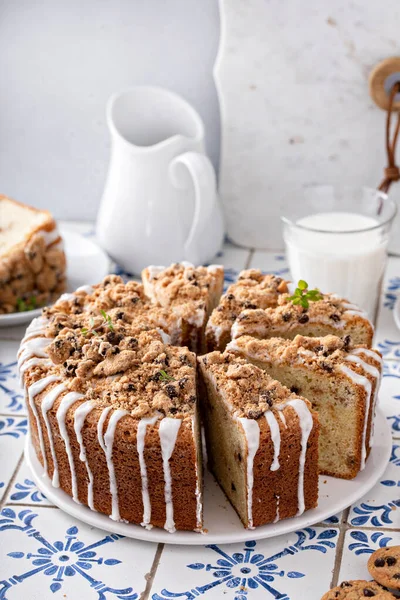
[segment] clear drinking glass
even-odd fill
[[[385,194],[377,190],[363,187],[344,187],[324,185],[304,188],[304,196],[291,216],[283,216],[283,235],[292,279],[296,282],[300,279],[306,280],[311,288],[317,287],[323,292],[333,292],[364,309],[373,321],[376,314],[387,257],[387,249],[391,225],[396,214],[396,204]]]

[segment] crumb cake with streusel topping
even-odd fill
[[[247,336],[243,336],[231,342],[227,349],[261,368],[294,392],[307,398],[318,413],[321,427],[319,441],[319,467],[321,473],[348,479],[354,478],[360,470],[364,468],[371,446],[373,423],[376,401],[382,370],[382,358],[378,351],[359,345],[353,345],[349,335],[342,339],[332,335],[312,338],[298,335],[292,340],[273,338],[262,340]]]
[[[216,351],[198,358],[203,384],[206,390],[203,402],[203,413],[209,466],[245,526],[251,528],[297,515],[317,505],[318,491],[318,418],[307,400],[291,392],[256,366],[228,352],[222,353]]]
[[[204,352],[204,333],[208,317],[218,303],[223,289],[224,273],[223,268],[219,265],[211,265],[207,267],[195,267],[190,263],[184,262],[178,264],[174,264],[169,267],[155,266],[150,266],[143,270],[142,277],[145,294],[150,298],[154,305],[163,307],[173,314],[178,326],[170,332],[172,344],[185,345],[195,352]]]
[[[39,210],[10,199],[5,196],[0,196],[0,314],[29,310],[39,307],[55,299],[64,291],[66,283],[65,271],[66,263],[61,239],[55,222],[49,211]]]
[[[335,335],[341,337],[350,335],[354,344],[361,344],[371,348],[374,331],[373,326],[368,318],[367,314],[355,305],[333,294],[323,294],[322,299],[310,302],[308,308],[292,304],[290,294],[281,294],[278,298],[278,305],[274,308],[247,310],[242,311],[234,323],[232,329],[232,339],[238,338],[243,335],[249,335],[261,339],[273,337],[293,339],[297,334],[312,337],[319,337],[327,335]]]
[[[148,526],[163,527],[167,530],[200,530],[202,526],[202,476],[201,447],[196,388],[196,356],[186,348],[168,345],[166,334],[151,324],[152,312],[161,310],[155,306],[147,310],[141,285],[133,282],[124,285],[118,277],[108,276],[102,284],[63,297],[30,325],[21,344],[18,361],[26,392],[32,442],[38,458],[55,485],[60,487],[75,500],[116,520],[123,520]]]
[[[218,350],[223,351],[231,338],[231,331],[233,324],[238,316],[243,310],[262,309],[277,306],[279,295],[288,292],[287,282],[281,278],[274,275],[264,275],[260,270],[250,269],[241,272],[236,283],[229,286],[226,292],[221,298],[218,306],[213,311],[207,324],[206,331],[206,343],[208,351]]]

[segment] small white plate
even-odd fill
[[[60,227],[60,234],[63,238],[65,251],[67,262],[67,291],[72,292],[78,287],[98,283],[103,277],[109,273],[110,264],[110,260],[106,254],[94,241],[79,234]],[[4,315],[0,315],[0,327],[5,327],[19,325],[29,322],[35,317],[40,316],[42,308],[39,308],[31,311],[19,312]]]
[[[178,531],[171,534],[162,529],[155,528],[147,530],[138,525],[113,521],[107,516],[91,510],[87,507],[76,503],[61,489],[53,487],[50,480],[37,458],[28,437],[25,449],[25,457],[31,469],[34,480],[40,490],[53,503],[70,515],[92,526],[118,534],[137,539],[154,542],[176,544],[202,545],[213,543],[232,543],[267,538],[291,532],[320,522],[356,502],[374,486],[385,470],[391,454],[392,442],[389,425],[382,412],[378,410],[376,415],[374,444],[365,468],[353,481],[324,476],[319,477],[319,504],[317,508],[307,511],[300,516],[249,530],[244,528],[232,507],[210,473],[205,472],[204,505],[205,509],[204,526],[209,532],[203,535],[194,532]]]

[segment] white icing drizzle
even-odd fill
[[[165,344],[171,344],[171,339],[170,335],[166,333],[163,329],[159,328],[157,328],[157,330],[159,333],[162,339],[162,342]]]
[[[345,309],[350,310],[361,313],[364,312],[358,305],[351,303],[345,303],[346,302],[342,303],[342,305]]]
[[[56,227],[50,231],[45,230],[41,230],[37,233],[40,233],[44,239],[47,247],[48,246],[50,245],[54,242],[60,237],[57,227]]]
[[[151,517],[151,503],[148,488],[148,482],[147,469],[144,454],[145,442],[147,427],[149,425],[154,425],[160,416],[158,414],[150,418],[142,418],[139,422],[137,432],[137,448],[139,459],[141,478],[142,491],[143,509],[143,520],[141,525],[147,529],[151,529],[150,521]]]
[[[105,453],[109,474],[110,490],[112,505],[112,510],[110,518],[116,521],[120,521],[121,519],[119,509],[118,489],[116,479],[113,458],[113,448],[115,432],[118,423],[120,419],[129,414],[127,411],[119,409],[113,412],[108,423],[107,429],[104,435],[99,436],[99,441],[102,448]],[[102,411],[98,425],[98,435],[102,428],[104,421],[111,407],[108,407]]]
[[[60,383],[49,391],[43,399],[41,405],[42,415],[46,426],[53,463],[53,470],[52,485],[55,487],[59,487],[59,479],[58,464],[55,450],[53,437],[51,427],[48,416],[48,412],[53,406],[58,397],[67,389],[64,383]]]
[[[81,292],[85,292],[88,296],[89,295],[93,293],[93,287],[90,285],[85,285],[78,287],[75,291],[75,293]]]
[[[82,429],[87,415],[95,408],[96,404],[92,401],[86,401],[77,407],[74,414],[74,428],[77,440],[79,444],[80,450],[79,458],[85,465],[87,471],[88,477],[87,504],[93,510],[95,510],[93,500],[93,475],[87,460],[86,449],[83,442]]]
[[[358,355],[363,354],[377,361],[382,365],[383,365],[383,359],[378,353],[373,350],[366,348],[356,348],[352,350],[352,354],[354,355]]]
[[[43,317],[38,317],[34,318],[26,330],[25,335],[21,342],[22,343],[33,337],[41,336],[45,333],[49,320]]]
[[[47,473],[47,461],[45,449],[43,433],[38,412],[36,405],[34,401],[35,396],[39,394],[45,390],[50,384],[56,381],[60,381],[58,377],[54,375],[50,375],[33,383],[28,389],[28,396],[29,404],[36,421],[38,433],[40,449],[43,457],[44,469]]]
[[[253,530],[253,516],[252,512],[253,496],[254,475],[253,470],[254,459],[260,444],[260,431],[259,426],[256,420],[244,418],[238,418],[242,426],[246,436],[248,450],[247,461],[247,488],[248,522],[248,528]]]
[[[279,425],[272,411],[270,410],[263,413],[269,426],[271,435],[271,439],[273,446],[274,450],[274,454],[273,461],[269,469],[272,471],[278,470],[280,466],[279,461],[280,449],[281,441],[280,430]]]
[[[212,331],[214,336],[214,338],[217,344],[219,344],[221,337],[224,332],[229,331],[229,327],[223,327],[219,325],[215,325],[211,322],[210,318],[207,325],[207,329]],[[234,350],[239,350],[239,348],[233,343],[235,342],[231,342],[227,345],[227,349]],[[229,349],[228,346],[229,346],[231,347]]]
[[[149,277],[149,281],[151,281],[165,269],[165,266],[161,266],[151,265],[147,267],[147,272]]]
[[[374,377],[379,381],[380,375],[380,373],[378,369],[374,366],[367,363],[363,360],[357,355],[353,355],[352,353],[347,355],[345,360],[360,365],[364,370],[365,371]]]
[[[286,419],[284,413],[281,411],[278,412],[280,418],[283,423],[286,429],[287,426],[286,423]]]
[[[313,427],[313,421],[311,413],[304,401],[297,397],[275,407],[281,411],[287,406],[293,407],[298,417],[301,431],[301,448],[299,460],[298,494],[298,511],[296,516],[302,515],[305,509],[304,494],[304,473],[306,458],[308,439]]]
[[[20,383],[21,387],[24,387],[24,373],[31,368],[35,366],[41,365],[44,366],[51,366],[52,364],[53,363],[49,360],[51,359],[40,358],[34,357],[24,362],[19,369],[20,379]]]
[[[222,265],[214,264],[212,264],[208,266],[207,269],[210,273],[214,273],[218,272],[218,271],[223,269]]]
[[[351,369],[344,365],[340,365],[340,370],[346,375],[355,383],[363,387],[366,393],[365,410],[363,433],[362,439],[361,458],[361,463],[360,470],[363,470],[365,466],[366,456],[366,438],[368,419],[371,397],[372,387],[371,383],[367,377],[360,375]]]
[[[56,305],[61,302],[74,300],[75,297],[73,293],[64,293],[57,299],[56,304]]]
[[[33,357],[48,358],[48,356],[45,350],[49,345],[51,343],[51,339],[42,337],[35,337],[21,344],[18,354],[18,366],[20,369],[24,362]]]
[[[195,466],[196,482],[196,489],[195,493],[196,499],[196,524],[198,528],[201,528],[202,514],[203,505],[202,500],[202,493],[200,487],[200,479],[198,466],[197,455],[196,458]],[[197,416],[192,418],[192,431],[194,443],[196,440],[196,419],[198,418]]]
[[[175,525],[173,515],[172,486],[172,482],[169,461],[174,450],[179,429],[181,425],[181,420],[167,417],[161,420],[159,428],[159,434],[161,445],[165,486],[164,491],[166,507],[166,519],[164,527],[167,531],[171,533],[175,532]]]
[[[56,416],[58,423],[61,436],[63,438],[70,468],[71,477],[72,497],[75,502],[79,503],[77,481],[73,456],[68,433],[66,423],[66,416],[69,409],[73,404],[84,397],[83,395],[77,392],[68,392],[62,399],[57,411]]]

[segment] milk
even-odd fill
[[[308,282],[310,288],[318,287],[322,292],[333,292],[366,310],[370,318],[374,318],[378,300],[385,266],[387,239],[382,233],[379,221],[369,216],[344,212],[332,212],[328,213],[319,213],[301,218],[294,224],[285,228],[284,235],[291,274],[295,282],[302,279]]]

